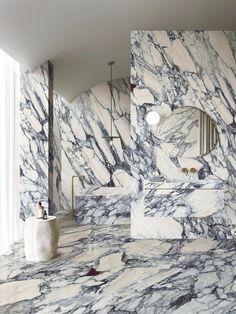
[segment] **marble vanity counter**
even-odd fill
[[[221,212],[224,208],[224,194],[225,184],[223,181],[213,180],[198,180],[200,181],[186,182],[146,182],[144,186],[143,196],[144,208],[144,215],[150,217],[158,216],[159,217],[174,217],[178,218],[187,217],[207,217]]]
[[[145,182],[144,186],[144,190],[147,189],[169,189],[173,190],[182,189],[190,190],[201,189],[219,189],[223,190],[225,187],[225,182],[218,180],[195,180],[197,181],[187,182],[178,181],[170,182]]]

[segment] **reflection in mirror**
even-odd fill
[[[201,156],[210,152],[215,146],[219,138],[217,130],[213,120],[204,112],[196,108],[192,107],[184,107],[176,109],[170,116],[165,118],[163,122],[160,126],[157,136],[159,137],[161,146],[165,153],[172,157],[189,157],[193,158]]]

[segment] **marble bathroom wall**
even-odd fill
[[[52,205],[54,209],[53,211],[59,211],[59,213],[62,209],[61,204],[61,173],[62,169],[61,156],[61,135],[60,122],[61,100],[61,96],[60,96],[55,92],[53,92],[53,114],[52,112],[53,118],[53,143],[52,147],[53,147],[52,173],[52,189],[53,195],[52,199],[53,201]]]
[[[130,187],[133,183],[130,167],[131,166],[130,153],[130,101],[129,78],[115,80],[113,83],[113,95],[114,99],[113,118],[114,122],[113,131],[113,135],[120,136],[120,139],[114,139],[113,145],[110,145],[109,139],[105,138],[110,134],[110,88],[108,83],[103,83],[82,94],[70,104],[63,101],[60,114],[60,124],[62,140],[61,146],[62,150],[62,207],[67,210],[71,210],[72,206],[71,202],[72,180],[72,176],[82,176],[83,187],[81,181],[75,178],[75,195],[77,195],[82,188],[107,186],[112,179],[115,187]]]
[[[51,62],[47,62],[32,73],[21,65],[20,90],[20,124],[21,128],[20,133],[20,198],[21,206],[20,210],[21,218],[24,220],[35,213],[36,204],[41,201],[50,214],[54,214],[59,209],[60,199],[60,184],[57,182],[60,182],[60,135],[56,113],[54,115],[53,106],[53,71]]]
[[[160,238],[164,237],[177,238],[196,238],[201,237],[223,239],[232,237],[235,233],[236,213],[235,191],[236,187],[236,125],[235,120],[236,108],[235,104],[236,94],[236,32],[204,31],[134,31],[131,35],[132,56],[131,61],[131,83],[133,87],[133,92],[131,96],[131,130],[133,154],[132,173],[139,183],[136,199],[132,204],[131,217],[132,237]],[[161,144],[166,141],[158,137],[152,126],[148,126],[145,120],[146,113],[155,109],[161,116],[159,127],[160,129],[166,118],[177,108],[192,106],[204,111],[214,120],[219,134],[219,140],[215,148],[208,154],[194,158],[184,158],[177,156],[169,156]],[[162,213],[158,211],[158,205],[149,209],[150,217],[144,216],[145,210],[145,198],[151,192],[144,187],[157,175],[162,176],[166,182],[188,182],[202,180],[206,183],[210,180],[224,185],[223,206],[217,211],[212,210],[212,202],[208,202],[211,197],[204,196],[205,202],[204,216],[198,217],[191,217],[187,214],[183,217],[174,217],[167,214],[168,206]],[[183,195],[182,203],[185,203],[186,191],[175,192],[180,188],[177,186],[174,193],[168,195],[166,204],[176,204],[175,195]],[[197,178],[188,177],[180,171],[184,167],[189,168],[194,166],[197,170]],[[188,149],[181,144],[180,150]]]
[[[48,138],[49,152],[49,195],[48,199],[49,203],[49,213],[54,214],[60,210],[61,206],[61,133],[59,123],[60,98],[54,91],[53,85],[54,81],[54,72],[52,63],[48,61],[49,74],[48,95],[49,99],[48,104],[49,128]]]
[[[44,204],[48,204],[48,160],[49,156],[48,139],[48,80],[49,76],[48,71],[48,64],[46,63],[33,73],[30,72],[21,65],[20,90],[20,124],[21,128],[20,133],[20,193],[21,211],[20,209],[21,218],[24,220],[33,214],[35,209],[35,205],[38,201],[42,201]]]

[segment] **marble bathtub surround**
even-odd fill
[[[139,185],[136,196],[132,203],[131,214],[132,236],[138,238],[197,238],[202,237],[214,239],[224,239],[232,237],[236,222],[236,207],[235,203],[236,177],[235,158],[236,154],[234,124],[236,73],[235,53],[236,31],[134,31],[131,35],[131,83],[134,88],[131,97],[131,134],[133,151],[132,156],[132,173],[134,178],[138,179]],[[147,192],[144,188],[145,181],[150,181],[157,175],[162,176],[166,182],[195,182],[199,180],[215,180],[221,181],[225,184],[223,201],[213,201],[213,192],[198,190],[204,194],[205,210],[185,210],[180,213],[177,209],[172,212],[168,207],[160,214],[149,209],[152,216],[145,216],[145,205],[143,201],[147,193],[155,195],[156,191]],[[203,112],[213,121],[218,133],[218,139],[210,152],[189,157],[189,142],[184,140],[190,135],[190,140],[196,141],[190,131],[196,128],[196,119],[178,120],[179,127],[172,129],[163,127],[164,123],[173,117],[179,110],[185,112],[189,106],[196,108]],[[195,194],[195,190],[175,190],[162,198],[163,205],[165,201],[172,207],[171,195],[178,196],[180,205],[185,203],[185,198]],[[146,113],[153,110],[157,111],[161,117],[158,127],[154,130],[147,126],[145,119]],[[196,173],[183,174],[180,168],[197,169]],[[180,130],[183,124],[183,132],[177,134],[176,130]],[[171,217],[168,213],[182,217]],[[173,140],[177,141],[178,145],[173,145]],[[223,192],[217,189],[216,195]],[[213,140],[217,137],[212,134]],[[215,207],[216,203],[221,204]]]
[[[107,226],[77,226],[73,224],[72,218],[67,219],[63,218],[58,251],[60,256],[48,262],[36,263],[26,263],[24,258],[23,243],[15,245],[14,255],[0,257],[0,310],[1,314],[28,313],[82,313],[86,314],[97,313],[134,313],[149,314],[198,313],[234,313],[236,309],[235,293],[236,289],[234,278],[236,259],[234,240],[220,241],[214,241],[205,239],[187,240],[135,240],[130,238],[130,227],[122,225]],[[85,276],[92,267],[100,273],[95,276]]]
[[[76,222],[78,224],[130,224],[131,199],[134,191],[130,188],[126,187],[91,187],[86,189],[81,190],[77,195],[75,199],[75,209],[74,213]]]

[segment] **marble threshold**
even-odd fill
[[[15,245],[13,254],[9,256],[0,256],[0,314],[29,313],[90,313],[141,313],[145,314],[160,313],[170,314],[212,313],[216,314],[236,313],[236,240],[217,241],[200,239],[192,240],[135,240],[130,238],[130,225],[75,225],[71,217],[65,217],[61,222],[61,233],[57,257],[49,262],[31,263],[25,261],[23,243],[19,243]],[[88,274],[91,268],[97,271],[92,271]]]

